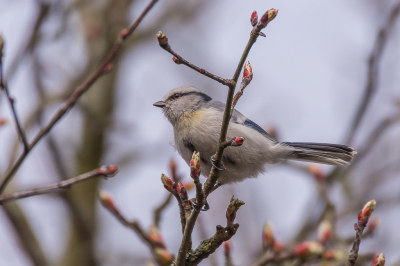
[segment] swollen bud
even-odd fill
[[[385,257],[383,253],[382,253],[378,256],[377,256],[373,262],[372,266],[384,266],[385,264]]]
[[[111,165],[107,166],[103,166],[97,170],[97,174],[99,175],[103,175],[105,177],[112,177],[116,175],[118,171],[118,167],[115,165]]]
[[[160,46],[164,47],[168,45],[168,39],[165,34],[163,34],[160,30],[157,35],[156,35]]]
[[[236,213],[241,206],[245,204],[244,202],[238,199],[235,199],[233,195],[232,197],[229,204],[227,208],[226,214],[226,218],[228,223],[228,227],[233,225],[233,223],[236,217]]]
[[[156,226],[152,225],[151,227],[150,225],[148,236],[150,240],[154,245],[154,246],[159,248],[163,248],[165,249],[166,247],[162,236],[159,232],[158,228]]]
[[[273,246],[274,240],[273,231],[271,226],[270,223],[265,223],[263,230],[262,239],[263,250],[267,250]]]
[[[278,10],[276,9],[271,9],[264,13],[260,20],[261,25],[264,27],[277,16],[278,12]]]
[[[200,153],[195,151],[193,152],[192,158],[190,162],[191,176],[194,177],[198,177],[200,174]]]
[[[243,137],[237,137],[233,139],[232,140],[231,146],[241,146],[244,142],[245,138]]]
[[[324,250],[323,246],[320,243],[312,241],[307,241],[300,244],[295,247],[294,253],[299,256],[318,255],[322,255],[322,254]]]
[[[116,206],[113,199],[109,193],[103,190],[101,190],[98,194],[98,196],[102,205],[107,208],[114,211],[117,210]]]
[[[163,175],[162,173],[161,180],[165,188],[170,192],[173,190],[174,183],[171,178],[167,177],[164,173]]]
[[[366,225],[367,225],[369,218],[374,210],[374,209],[376,205],[376,200],[372,200],[366,203],[361,211],[358,216],[358,224],[363,230]]]
[[[253,76],[252,68],[250,63],[251,62],[247,61],[244,66],[243,79],[247,78],[249,83],[252,80]]]
[[[331,238],[332,232],[332,225],[329,220],[325,220],[321,222],[318,227],[317,239],[320,243],[324,244],[325,243]]]
[[[252,26],[255,26],[257,24],[258,20],[258,16],[256,11],[253,11],[251,15],[251,17],[250,21]]]
[[[155,260],[159,265],[164,266],[170,266],[173,261],[173,255],[169,253],[166,249],[162,248],[155,248],[153,251],[153,256]]]
[[[232,241],[228,240],[224,242],[223,243],[223,247],[225,256],[230,256],[230,255],[232,248],[231,242]]]

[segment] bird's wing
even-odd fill
[[[268,139],[274,142],[276,142],[276,140],[257,124],[251,120],[245,117],[245,116],[235,109],[234,108],[233,114],[232,112],[231,122],[244,125],[255,130],[264,136]],[[212,107],[217,109],[222,112],[224,112],[225,108],[225,104],[221,102],[212,100],[208,103],[208,107]]]

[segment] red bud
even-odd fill
[[[253,11],[251,15],[251,17],[250,21],[252,26],[255,26],[257,24],[258,20],[258,16],[256,11]]]

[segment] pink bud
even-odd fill
[[[98,194],[98,196],[102,205],[107,208],[115,211],[116,210],[117,210],[116,206],[114,202],[114,201],[109,193],[103,190],[101,190]]]
[[[124,39],[128,36],[129,32],[128,29],[125,29],[121,30],[120,34],[123,39]]]
[[[245,204],[244,202],[238,199],[234,199],[234,197],[233,195],[228,206],[226,213],[226,219],[229,221],[228,224],[232,224],[236,217],[236,213],[241,206]]]
[[[162,174],[161,179],[162,182],[165,188],[170,192],[173,190],[174,183],[171,178],[167,177],[166,175]]]
[[[103,166],[97,170],[97,174],[100,175],[102,175],[106,177],[112,177],[116,175],[118,171],[118,167],[115,165],[112,165],[108,166]]]
[[[183,185],[187,191],[188,191],[192,190],[195,186],[194,182],[184,182]]]
[[[382,253],[378,256],[377,256],[373,262],[372,266],[384,266],[385,264],[385,257],[383,253]]]
[[[263,248],[264,250],[268,250],[273,245],[274,241],[273,231],[271,226],[270,223],[265,223],[264,225],[262,237],[262,242]]]
[[[257,24],[258,20],[258,16],[256,11],[253,11],[251,15],[251,19],[250,21],[252,26],[255,26]]]
[[[243,137],[237,137],[233,139],[232,140],[231,146],[241,146],[244,142],[245,138]]]
[[[250,83],[251,79],[252,81],[253,75],[252,68],[250,63],[251,62],[247,61],[244,66],[243,78],[249,77],[248,78]]]
[[[372,200],[366,203],[361,211],[358,216],[358,223],[360,227],[365,227],[367,224],[370,216],[374,210],[376,205],[376,201],[374,200]]]
[[[224,242],[223,243],[224,252],[225,256],[229,256],[231,252],[232,247],[231,242],[232,241],[228,240]]]
[[[308,164],[307,169],[310,174],[318,181],[323,181],[325,177],[325,175],[322,170],[320,166],[316,164],[312,163],[310,164]]]
[[[261,23],[264,28],[270,21],[271,21],[275,18],[278,12],[278,10],[276,9],[271,9],[269,10],[263,14],[263,15],[260,20]]]
[[[174,56],[172,59],[175,63],[179,65],[180,64],[182,63],[178,58]]]
[[[326,260],[332,260],[339,261],[343,260],[344,256],[344,254],[340,251],[335,250],[331,249],[327,250],[323,253],[323,259]]]
[[[150,225],[148,236],[150,240],[154,245],[156,247],[163,248],[165,249],[166,247],[162,236],[159,232],[158,228],[156,226],[152,225],[151,227]]]
[[[8,123],[8,120],[5,118],[1,118],[0,116],[0,126],[2,126]]]
[[[306,241],[296,246],[294,252],[295,254],[300,256],[315,255],[322,255],[323,251],[324,250],[322,245],[320,243],[311,241]]]
[[[275,239],[274,239],[272,247],[273,251],[278,252],[282,252],[285,248],[285,246],[279,241]]]
[[[317,238],[319,242],[323,244],[327,242],[331,237],[332,231],[332,227],[331,223],[327,220],[323,220],[319,225],[318,230],[318,236]]]
[[[163,34],[160,30],[157,35],[157,36],[160,46],[167,46],[168,44],[168,39],[165,34]]]
[[[199,176],[200,174],[200,153],[195,151],[192,156],[192,158],[190,162],[191,175],[192,177]]]
[[[166,249],[162,248],[155,248],[153,251],[153,255],[155,260],[159,265],[164,266],[170,266],[173,261],[173,257]]]

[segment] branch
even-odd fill
[[[379,63],[382,57],[383,52],[385,47],[387,43],[388,38],[392,31],[398,17],[400,13],[400,1],[391,11],[390,15],[385,24],[380,30],[378,34],[375,42],[374,47],[369,58],[368,70],[367,79],[367,83],[363,97],[354,119],[348,136],[345,143],[348,145],[350,145],[368,106],[373,96],[377,89],[378,77],[378,73]]]
[[[186,60],[181,56],[174,51],[172,49],[168,42],[168,38],[160,31],[157,35],[157,37],[159,41],[160,46],[165,50],[173,55],[173,61],[177,64],[183,64],[204,75],[224,85],[229,86],[230,86],[231,80],[225,79],[218,76],[205,70],[205,69],[199,67],[191,63]]]
[[[156,227],[159,227],[159,224],[161,220],[161,215],[162,213],[169,204],[170,203],[172,198],[172,193],[168,194],[164,201],[154,210],[153,217],[153,222]]]
[[[349,254],[347,266],[355,266],[357,261],[359,248],[361,241],[361,236],[366,226],[371,215],[374,210],[376,204],[376,200],[371,200],[365,204],[358,216],[358,222],[354,224],[354,229],[356,232],[356,236]]]
[[[239,229],[239,224],[235,224],[230,227],[223,227],[219,225],[216,228],[216,233],[210,238],[202,241],[193,253],[190,253],[186,259],[186,264],[183,265],[192,266],[197,265],[204,259],[216,251],[216,250],[221,244],[229,239],[236,234],[238,227]]]
[[[108,193],[104,191],[100,191],[99,194],[99,198],[102,205],[104,207],[112,214],[125,226],[132,229],[133,231],[137,233],[140,238],[152,249],[156,247],[154,243],[152,242],[147,233],[140,225],[137,220],[129,221],[120,213],[120,212],[116,207],[112,198],[108,194]]]
[[[36,135],[26,151],[18,158],[14,165],[10,166],[1,178],[0,189],[0,194],[4,191],[5,187],[12,178],[23,162],[28,154],[41,139],[50,132],[54,125],[75,105],[78,100],[99,78],[107,73],[111,66],[110,64],[115,58],[120,50],[124,42],[136,29],[146,15],[158,0],[151,0],[136,21],[131,25],[129,29],[123,29],[114,45],[97,68],[87,79],[83,84],[76,88],[70,97],[65,101],[54,115],[48,124]]]
[[[296,258],[296,255],[292,253],[287,254],[282,256],[277,256],[276,254],[268,252],[264,252],[262,256],[250,265],[251,266],[262,266],[272,263],[280,265],[285,261],[291,260]]]
[[[15,106],[15,99],[11,96],[9,92],[8,87],[4,79],[3,72],[3,52],[4,42],[2,38],[0,36],[0,89],[4,91],[5,91],[7,99],[8,99],[16,125],[19,136],[23,144],[24,148],[24,152],[28,152],[28,143],[24,132],[21,125]]]
[[[242,68],[249,53],[252,46],[260,35],[264,35],[261,31],[271,21],[276,17],[278,10],[270,9],[265,13],[257,24],[255,24],[251,32],[249,40],[239,62],[232,80],[226,85],[229,87],[223,119],[221,127],[221,131],[216,153],[213,157],[214,164],[206,181],[201,195],[196,195],[196,198],[202,199],[202,201],[196,200],[197,205],[194,209],[191,215],[187,220],[185,231],[181,243],[177,259],[177,266],[183,266],[184,264],[194,226],[201,209],[206,204],[206,198],[213,190],[220,175],[218,168],[222,167],[222,159],[224,148],[223,144],[226,140],[226,137],[231,116],[232,102],[237,82]],[[168,40],[165,35],[163,36],[158,36],[159,38],[160,45],[164,46],[168,46]]]
[[[118,170],[117,166],[112,165],[110,166],[104,166],[102,167],[83,174],[52,185],[47,186],[14,193],[9,195],[0,195],[0,205],[9,201],[16,200],[28,197],[50,193],[59,191],[61,190],[70,188],[71,186],[86,180],[98,177],[102,177],[106,179],[115,176]]]

